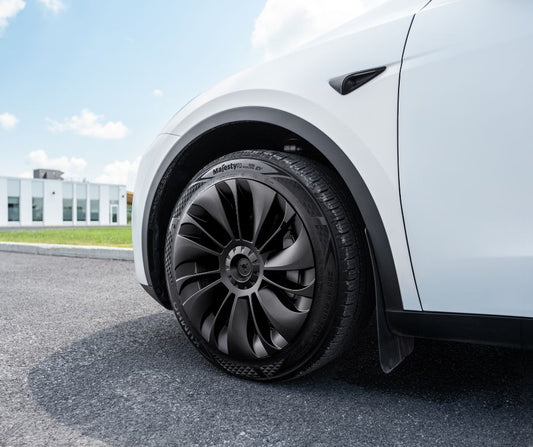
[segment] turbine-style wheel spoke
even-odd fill
[[[293,208],[285,201],[283,204],[283,216],[281,219],[275,220],[275,224],[271,230],[267,239],[260,246],[259,251],[263,252],[277,241],[277,239],[281,239],[293,223],[293,220],[296,214]]]
[[[250,242],[253,241],[254,225],[253,207],[254,203],[253,197],[249,182],[243,179],[237,179],[235,183],[237,195],[237,203],[238,219],[241,236],[242,239]]]
[[[216,277],[216,279],[220,279],[220,274],[219,270],[208,270],[210,271],[198,272],[182,276],[176,279],[176,284],[178,289],[178,293],[181,293],[183,287],[192,282],[211,277]]]
[[[200,270],[213,270],[218,264],[219,252],[207,247],[200,243],[178,234],[175,238],[173,258],[173,263],[176,274],[180,277],[190,274],[196,273],[199,271],[198,266],[204,266],[204,268]]]
[[[229,240],[229,236],[224,238],[224,236],[218,235],[220,237],[213,236],[213,231],[207,228],[204,222],[198,218],[194,217],[189,214],[182,219],[182,224],[186,224],[191,225],[198,229],[201,232],[202,238],[207,237],[208,239],[204,241],[211,247],[216,247],[216,249],[221,250],[224,248],[225,244],[224,242],[220,242],[219,239],[225,240],[227,244]]]
[[[262,358],[270,356],[285,348],[301,330],[311,306],[314,293],[314,261],[311,243],[301,220],[295,210],[279,193],[262,183],[253,180],[240,178],[221,181],[197,194],[177,222],[178,230],[174,240],[173,263],[176,287],[183,312],[193,328],[210,344],[214,346],[222,353],[237,358]]]
[[[234,231],[227,216],[225,207],[223,205],[221,197],[216,188],[210,188],[196,200],[195,204],[199,206],[208,213],[209,218],[216,222],[230,238],[235,238]]]
[[[297,239],[293,244],[277,253],[270,255],[264,266],[265,270],[279,271],[280,270],[285,271],[311,269],[314,265],[314,261],[312,255],[311,246],[308,235],[303,228],[298,235]]]
[[[253,321],[256,332],[256,336],[257,340],[254,340],[254,350],[259,358],[260,357],[271,354],[277,351],[278,349],[273,341],[271,337],[271,326],[266,315],[261,307],[256,294],[254,293],[250,298],[250,307]]]
[[[228,292],[222,303],[219,308],[214,315],[209,328],[209,336],[205,338],[210,342],[215,343],[221,331],[226,324],[227,326],[227,320],[224,318],[225,314],[229,314],[228,307],[230,310],[233,306],[232,292]]]
[[[237,204],[235,199],[236,195],[236,188],[234,179],[226,182],[220,182],[215,185],[216,190],[223,208],[225,215],[232,232],[234,239],[240,239],[241,235],[237,209]]]
[[[255,182],[249,182],[250,190],[253,201],[253,205],[252,209],[253,213],[253,242],[255,243],[262,229],[268,215],[277,196],[276,192],[269,188],[267,188],[263,185]]]
[[[233,356],[242,357],[251,357],[256,356],[248,339],[248,327],[250,314],[248,300],[245,298],[239,298],[235,300],[229,319],[227,334],[228,353]]]
[[[289,308],[281,301],[277,294],[270,289],[266,288],[262,288],[257,294],[261,306],[273,327],[288,341],[292,339],[299,331],[303,323],[307,317],[307,312],[299,312]]]
[[[215,287],[220,284],[221,280],[219,278],[195,292],[186,299],[183,303],[183,307],[190,319],[197,328],[200,328],[201,323],[207,312],[213,305],[214,297],[212,292]]]
[[[314,289],[315,287],[314,280],[309,284],[304,286],[294,283],[290,281],[282,281],[278,280],[265,276],[264,281],[274,287],[282,290],[289,293],[309,298],[312,298],[314,294]]]
[[[212,256],[219,256],[220,252],[214,249],[210,248],[206,246],[204,241],[193,240],[185,236],[178,234],[175,240],[175,258],[178,258],[182,261],[193,261],[203,256],[211,255]]]

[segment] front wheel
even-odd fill
[[[344,186],[330,169],[302,156],[268,151],[241,151],[222,157],[200,171],[179,197],[168,228],[165,258],[169,295],[179,322],[191,341],[205,357],[231,374],[248,379],[263,380],[287,379],[315,370],[337,356],[348,339],[364,325],[372,307],[370,267],[361,218],[350,200]]]

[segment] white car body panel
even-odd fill
[[[312,124],[331,138],[350,158],[371,191],[387,232],[397,271],[404,308],[411,310],[421,310],[410,263],[398,193],[396,125],[397,127],[397,98],[399,66],[406,35],[413,16],[427,1],[403,0],[382,6],[380,15],[373,11],[368,20],[360,19],[345,27],[340,36],[323,37],[320,42],[283,58],[260,65],[228,79],[213,89],[190,102],[164,127],[163,134],[178,136],[186,134],[192,127],[220,112],[246,106],[268,107],[291,113]],[[140,213],[145,212],[148,183],[175,141],[170,137],[160,136],[143,159],[140,170],[141,174],[135,189],[135,205],[138,210],[134,216],[134,242],[137,277],[142,284],[148,283],[142,260]],[[328,83],[329,79],[339,75],[384,65],[388,66],[385,72],[354,95],[341,97]],[[328,62],[317,66],[315,60],[323,60]]]
[[[132,226],[136,272],[140,284],[151,286],[143,243],[145,220],[152,207],[150,196],[173,150],[196,129],[225,112],[254,107],[277,110],[299,117],[325,134],[347,155],[368,188],[380,215],[392,254],[404,311],[455,313],[533,317],[533,207],[528,206],[533,185],[533,153],[528,147],[533,89],[527,88],[533,63],[529,57],[533,36],[530,20],[533,15],[533,4],[525,0],[431,0],[394,0],[335,30],[287,56],[256,66],[232,77],[190,102],[170,120],[143,158],[136,183]],[[329,85],[329,80],[338,76],[384,66],[387,70],[351,94],[342,96]]]
[[[407,43],[401,78],[399,128],[400,174],[403,206],[410,250],[423,309],[427,311],[533,317],[533,207],[531,201],[533,189],[533,151],[531,146],[533,90],[531,86],[533,35],[533,3],[529,1],[479,0],[462,1],[435,0],[415,18]]]

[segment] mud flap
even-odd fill
[[[396,368],[407,356],[411,354],[414,348],[414,337],[409,337],[399,336],[393,333],[389,328],[386,318],[385,304],[379,271],[376,261],[372,243],[368,232],[365,228],[365,233],[369,249],[372,265],[375,285],[377,329],[379,352],[380,364],[383,371],[388,374]]]

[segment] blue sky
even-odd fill
[[[68,176],[106,182],[126,182],[131,189],[139,157],[171,116],[189,99],[240,69],[281,52],[279,42],[287,42],[287,48],[345,19],[347,10],[354,16],[368,0],[331,0],[330,20],[324,21],[324,2],[320,0],[195,0],[154,0],[149,2],[137,0],[0,0],[0,175],[27,176],[36,167],[58,168],[67,171]],[[305,35],[293,28],[295,17],[301,20]],[[285,21],[292,26],[284,28]]]

